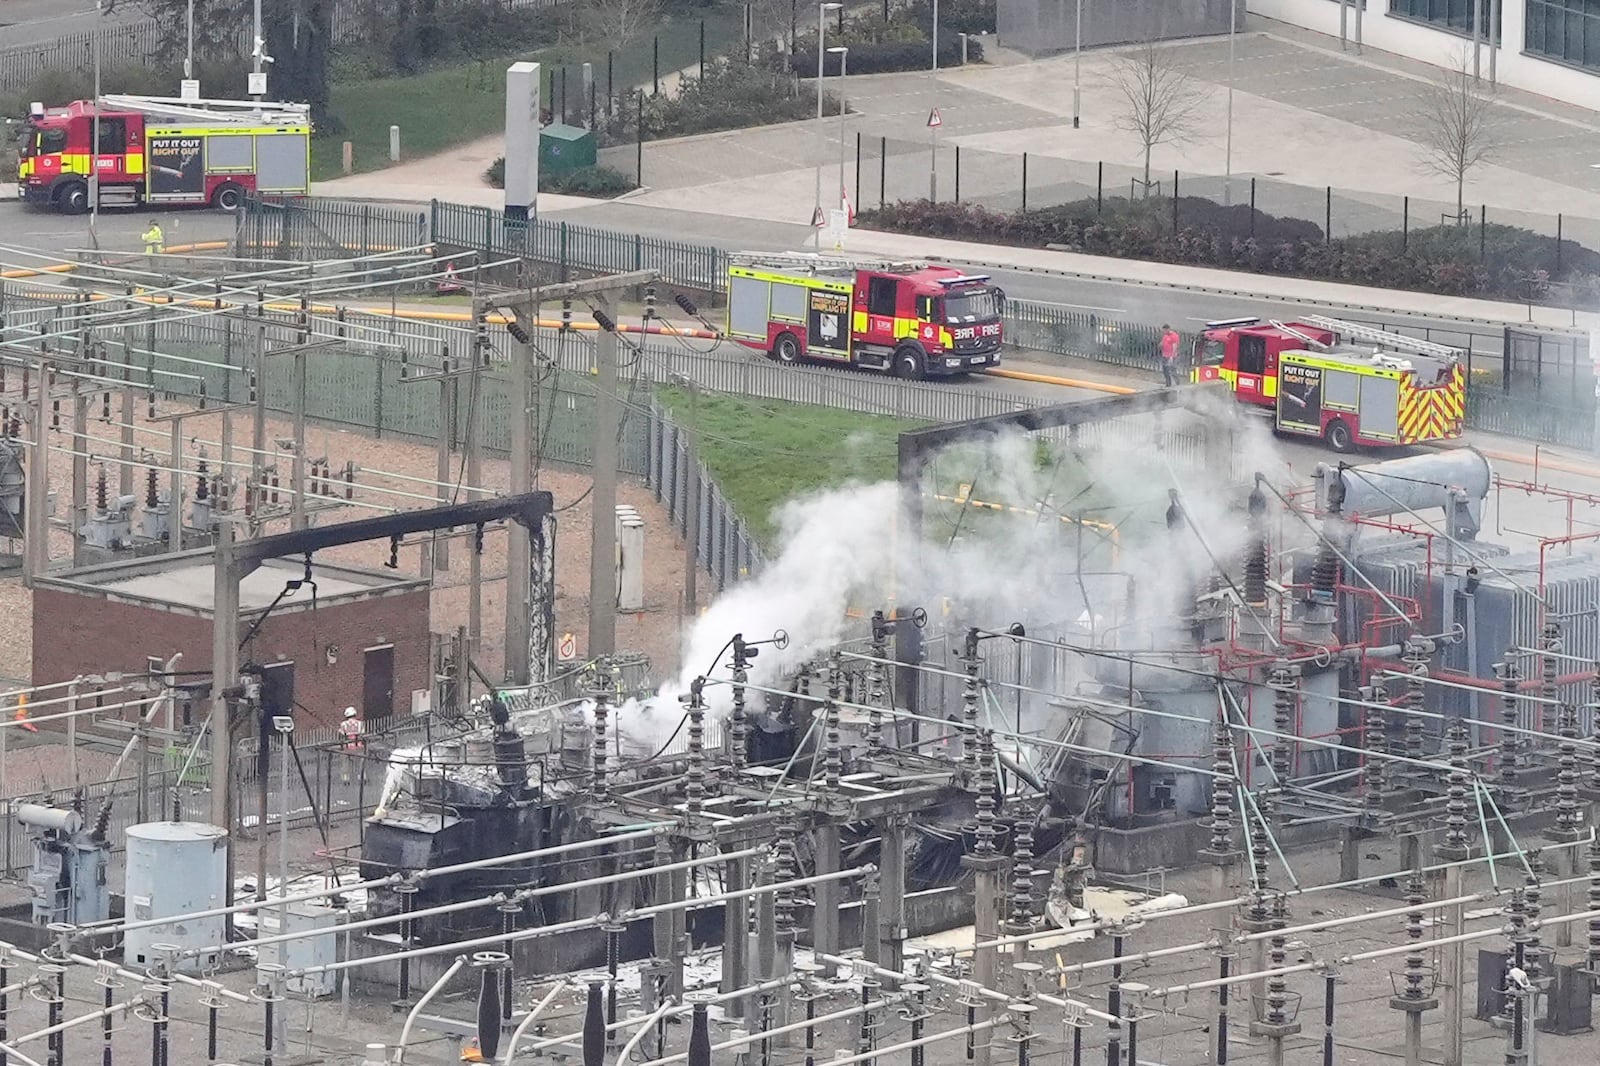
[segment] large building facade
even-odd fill
[[[1486,78],[1492,67],[1496,82],[1585,107],[1600,109],[1600,0],[1245,0],[1252,13],[1347,39],[1434,64],[1453,65],[1464,52],[1470,63],[1475,35],[1479,43],[1478,68]]]

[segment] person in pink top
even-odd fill
[[[1164,386],[1171,387],[1178,384],[1178,361],[1181,344],[1181,338],[1178,332],[1169,325],[1163,324],[1162,329],[1160,357]]]

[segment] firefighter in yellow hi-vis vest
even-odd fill
[[[22,728],[32,732],[38,732],[37,727],[29,721],[30,715],[28,709],[28,693],[19,693],[17,704],[14,715],[14,719]]]
[[[164,250],[164,233],[157,219],[152,218],[150,222],[150,228],[141,236],[145,246],[145,254],[150,255],[161,254]]]

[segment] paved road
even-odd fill
[[[96,25],[96,0],[0,0],[0,50],[53,41],[59,38],[91,29]],[[100,16],[101,24],[147,21],[149,17],[133,3],[122,0]]]

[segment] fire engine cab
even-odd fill
[[[890,372],[905,379],[962,374],[1000,364],[1004,294],[983,275],[970,275],[953,268],[917,262],[854,259],[801,253],[785,254],[736,253],[729,270],[729,336],[788,365],[805,360],[851,365]]]
[[[1462,434],[1465,405],[1465,377],[1459,350],[1362,325],[1320,316],[1307,316],[1303,323],[1265,322],[1251,318],[1210,322],[1194,347],[1193,381],[1226,381],[1240,402],[1270,409],[1276,430],[1282,434],[1317,437],[1341,453],[1359,447],[1392,447],[1456,438]]]
[[[81,213],[91,208],[91,158],[100,207],[132,207],[143,204],[212,206],[235,211],[250,192],[302,195],[309,191],[310,118],[308,105],[105,95],[98,103],[81,100],[53,110],[35,102],[19,136],[19,185],[24,201],[49,206],[65,213]]]

